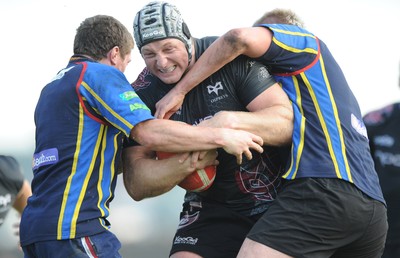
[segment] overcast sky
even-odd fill
[[[181,11],[193,35],[197,37],[220,35],[232,27],[249,26],[266,11],[278,7],[291,8],[303,18],[307,28],[321,38],[328,45],[344,71],[351,86],[359,101],[363,113],[399,99],[399,90],[398,86],[400,51],[400,0],[343,0],[327,1],[307,0],[303,1],[293,0],[268,1],[262,0],[230,1],[231,0],[206,1],[171,0]],[[1,34],[0,47],[2,51],[0,95],[1,124],[0,143],[0,152],[31,148],[33,152],[34,134],[33,112],[41,89],[67,62],[72,53],[72,47],[75,30],[84,18],[98,14],[106,14],[114,16],[126,25],[131,32],[134,15],[147,1],[141,0],[79,0],[58,1],[42,0],[0,0],[0,18]],[[144,64],[135,47],[133,51],[133,60],[126,71],[126,75],[130,81],[134,80]]]

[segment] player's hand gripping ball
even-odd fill
[[[208,166],[203,169],[199,169],[195,171],[191,174],[189,175],[182,181],[178,185],[184,189],[188,191],[197,192],[201,192],[207,190],[213,183],[215,179],[216,173],[216,166],[212,165],[213,166]],[[174,153],[162,152],[158,151],[157,154],[158,159],[163,159],[168,158],[176,154]]]

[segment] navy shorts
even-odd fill
[[[180,251],[186,251],[195,253],[203,257],[208,257],[229,258],[236,257],[239,250],[247,234],[256,221],[261,215],[255,216],[250,218],[237,213],[215,202],[207,201],[203,199],[203,201],[185,203],[183,210],[180,215],[180,222],[176,233],[174,237],[170,255]]]
[[[121,244],[114,234],[108,231],[106,231],[89,237],[85,237],[67,240],[60,240],[44,241],[38,242],[22,247],[24,254],[24,258],[64,258],[68,257],[79,258],[119,258],[123,257],[119,253],[119,249],[121,248]]]
[[[386,206],[380,202],[368,197],[352,184],[339,179],[311,178],[305,178],[286,182],[276,199],[248,234],[248,238],[294,257],[305,257],[309,258],[318,257],[363,258],[377,258],[382,256],[388,227]]]

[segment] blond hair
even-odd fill
[[[289,9],[285,9],[277,8],[273,10],[268,12],[267,12],[252,25],[254,25],[266,23],[271,24],[286,24],[295,25],[300,27],[304,27],[304,23],[302,20],[296,13]]]

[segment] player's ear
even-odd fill
[[[120,50],[118,46],[114,46],[108,53],[107,57],[109,60],[109,61],[112,65],[116,65],[117,63],[118,58],[120,58]]]

